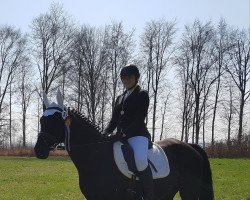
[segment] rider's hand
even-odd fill
[[[109,141],[114,141],[112,142],[120,140],[122,137],[121,133],[115,132],[117,133],[110,133],[106,134],[105,138]]]
[[[113,133],[107,132],[105,129],[104,132],[102,134],[105,139],[110,140],[110,138],[115,134]]]
[[[118,141],[124,138],[124,137],[121,132],[117,132],[114,136],[111,137],[113,137],[113,141]]]
[[[105,129],[102,133],[103,136],[105,137],[109,135],[110,133],[106,130]]]

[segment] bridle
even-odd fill
[[[71,150],[70,139],[70,129],[69,124],[66,123],[66,120],[69,115],[68,116],[68,111],[66,108],[62,109],[58,107],[49,107],[44,111],[49,110],[55,110],[62,114],[62,118],[64,119],[65,125],[65,140],[64,145],[65,143],[65,149],[69,151]],[[47,132],[41,131],[40,133],[39,131],[38,137],[42,139],[45,144],[52,150],[56,150],[60,143],[56,142],[60,140],[60,138],[51,134]],[[79,145],[73,145],[74,147],[79,146],[86,146],[100,144],[107,142],[111,140],[106,140],[104,136],[104,141],[98,142],[93,142],[85,144]],[[53,144],[52,146],[50,145]]]
[[[56,150],[60,143],[58,142],[56,142],[60,140],[60,137],[55,136],[47,132],[41,131],[40,131],[38,135],[38,138],[41,138],[46,145],[52,150]],[[62,118],[65,120],[67,118],[68,114],[68,112],[66,108],[62,109],[58,107],[49,107],[44,111],[49,110],[54,110],[58,111],[62,114]],[[66,134],[65,139],[65,145],[69,147],[69,131],[70,131],[69,126],[68,128],[66,124],[65,130]],[[67,148],[69,149],[71,148]],[[54,145],[51,145],[52,144]]]

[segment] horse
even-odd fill
[[[101,132],[96,125],[91,122],[88,118],[73,109],[64,107],[60,92],[57,93],[57,103],[49,103],[45,94],[43,98],[46,108],[40,120],[41,127],[34,150],[37,158],[42,159],[48,158],[50,150],[54,148],[57,144],[64,143],[70,157],[78,171],[79,177],[79,182],[80,190],[87,200],[136,200],[141,198],[142,190],[138,180],[133,181],[129,178],[123,175],[119,170],[114,160],[113,151],[113,145],[114,141],[106,140]],[[214,196],[211,170],[209,161],[206,153],[199,145],[185,143],[175,139],[166,139],[154,142],[161,147],[168,158],[170,170],[169,175],[163,178],[154,179],[154,200],[172,200],[178,191],[182,200],[213,200]],[[129,188],[133,188],[133,195],[129,194]]]

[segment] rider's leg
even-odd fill
[[[150,168],[148,164],[148,156],[147,158],[148,150],[148,142],[149,144],[148,138],[141,136],[134,136],[136,137],[129,138],[128,141],[134,152],[134,154],[136,165],[138,171],[138,175],[142,185],[143,189],[143,196],[145,200],[153,200],[153,182],[152,173]]]

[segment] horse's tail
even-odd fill
[[[206,153],[199,145],[195,144],[190,144],[195,150],[199,152],[203,159],[203,167],[202,182],[201,187],[199,193],[199,200],[213,200],[214,198],[213,183],[212,178],[212,174],[210,166],[210,161],[209,163],[208,157]]]

